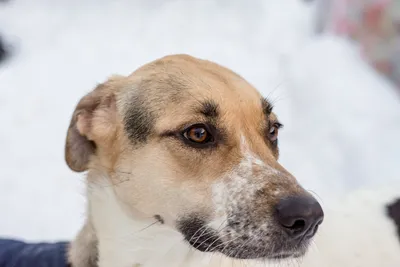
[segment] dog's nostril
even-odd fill
[[[291,198],[286,198],[278,202],[276,209],[277,220],[282,227],[290,236],[295,237],[301,237],[303,236],[310,237],[314,236],[317,231],[318,227],[322,222],[324,214],[322,209],[320,205],[314,198],[310,197],[289,197]]]
[[[286,227],[296,231],[302,231],[300,230],[304,229],[306,223],[305,222],[303,219],[298,219],[300,220],[295,220],[293,224],[292,225],[284,226]]]
[[[292,234],[301,234],[305,231],[306,225],[306,221],[303,219],[298,219],[287,217],[286,218],[281,216],[280,221],[279,218],[279,214],[278,217],[279,222],[284,229],[285,227],[285,230]]]

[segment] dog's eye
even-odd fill
[[[270,128],[268,132],[268,137],[270,141],[275,142],[278,138],[279,129],[283,126],[279,123],[274,123]]]
[[[200,144],[204,144],[209,142],[213,140],[212,136],[207,129],[208,128],[204,125],[195,125],[190,127],[184,131],[183,136],[188,140],[194,143]]]

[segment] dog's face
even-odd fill
[[[100,86],[81,100],[73,116],[67,137],[66,152],[67,163],[73,170],[106,173],[120,202],[127,214],[146,217],[154,217],[182,233],[187,242],[200,251],[219,252],[233,258],[268,258],[272,259],[303,255],[323,218],[322,208],[278,162],[278,132],[281,125],[272,110],[272,106],[249,84],[241,77],[229,70],[216,64],[182,55],[165,57],[142,67],[127,77],[115,77]]]

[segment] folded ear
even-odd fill
[[[65,157],[67,164],[73,171],[80,172],[87,170],[90,159],[96,152],[97,146],[102,136],[109,134],[111,129],[115,126],[115,119],[116,109],[114,92],[112,83],[110,86],[111,81],[99,85],[99,86],[80,100],[74,112],[68,129],[65,148]]]

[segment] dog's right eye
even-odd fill
[[[213,143],[214,139],[212,133],[211,135],[209,127],[203,124],[197,124],[189,127],[183,132],[183,137],[191,144],[197,145],[201,145]]]

